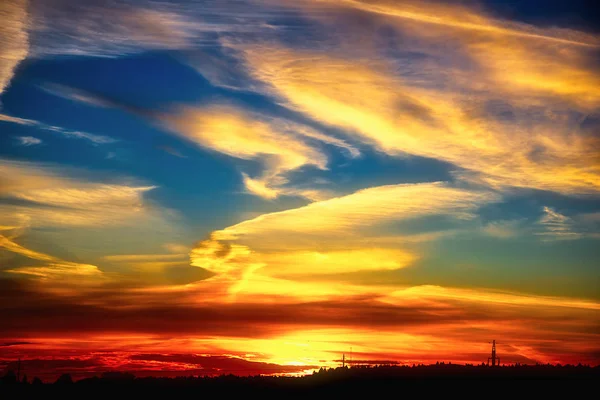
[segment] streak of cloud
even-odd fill
[[[55,132],[69,138],[84,139],[89,141],[96,145],[113,143],[118,141],[115,139],[107,136],[92,134],[87,132],[71,130],[56,126],[46,124],[42,122],[29,119],[19,118],[4,114],[0,114],[0,121],[9,122],[23,125],[32,126],[45,131]]]
[[[27,57],[29,49],[29,36],[27,30],[29,16],[27,12],[28,4],[28,0],[16,0],[12,1],[3,1],[0,5],[0,15],[2,15],[2,23],[0,27],[0,95],[7,88],[13,76],[15,69],[20,62]]]
[[[17,137],[17,141],[18,140],[20,145],[28,147],[29,146],[33,146],[38,145],[42,143],[42,140],[38,138],[30,136],[23,136],[21,137]]]
[[[56,257],[35,251],[22,246],[7,237],[0,235],[0,248],[36,260],[44,262],[44,266],[29,266],[14,268],[3,269],[3,272],[8,273],[26,275],[37,277],[45,280],[52,279],[57,280],[61,283],[65,283],[74,279],[82,283],[85,278],[92,278],[95,280],[103,277],[101,271],[95,265],[84,264],[66,261]]]
[[[402,239],[395,243],[387,238],[379,242],[381,224],[394,222],[397,226],[404,222],[436,215],[451,216],[460,220],[471,219],[479,206],[497,199],[495,194],[455,188],[439,182],[428,184],[399,184],[365,189],[349,195],[315,202],[303,207],[263,215],[211,233],[209,238],[197,243],[190,253],[191,265],[204,268],[216,274],[210,280],[217,291],[222,290],[238,301],[248,295],[279,296],[293,294],[302,298],[327,298],[350,289],[324,283],[300,282],[293,278],[300,275],[313,277],[312,281],[318,281],[319,275],[363,271],[393,270],[407,267],[420,257],[414,251],[404,248],[411,241],[404,241],[405,246],[401,247]],[[362,289],[356,286],[357,294],[362,293]]]
[[[544,229],[543,231],[537,233],[547,240],[571,240],[581,238],[584,234],[578,231],[574,219],[560,213],[549,207],[543,207],[543,214],[538,222]]]
[[[0,176],[2,180],[0,187],[0,199],[17,201],[15,204],[0,202],[1,218],[3,225],[50,227],[63,226],[91,226],[120,225],[147,215],[142,195],[154,186],[141,186],[137,187],[115,184],[93,183],[62,176],[60,172],[47,165],[39,165],[32,163],[0,160]]]
[[[418,87],[391,75],[385,66],[363,64],[321,53],[278,48],[255,48],[249,45],[243,52],[253,76],[271,86],[273,94],[287,102],[290,107],[301,111],[318,121],[344,129],[349,135],[357,135],[386,153],[394,155],[411,154],[443,160],[478,173],[485,184],[500,187],[530,187],[567,193],[597,193],[600,186],[600,173],[596,159],[597,137],[585,135],[566,114],[547,112],[532,126],[526,122],[536,106],[515,105],[512,112],[513,121],[491,119],[480,106],[491,101],[489,94],[472,93],[465,97],[458,93],[449,95],[436,89]],[[473,97],[479,105],[472,104]]]
[[[342,140],[324,135],[308,127],[279,118],[269,117],[254,114],[232,106],[211,105],[207,107],[183,107],[173,113],[164,115],[160,118],[167,126],[188,140],[207,148],[241,159],[262,159],[264,164],[264,171],[260,176],[252,178],[245,174],[243,176],[245,186],[248,191],[256,195],[270,199],[277,197],[282,194],[304,194],[296,189],[285,189],[284,184],[288,182],[284,174],[305,166],[312,166],[322,170],[327,169],[327,156],[317,147],[307,142],[312,140],[342,148],[352,157],[359,156],[359,151]]]

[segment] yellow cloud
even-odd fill
[[[71,262],[43,253],[32,250],[20,245],[7,237],[0,235],[0,248],[35,260],[46,262],[47,264],[43,266],[29,266],[6,269],[4,272],[16,274],[31,275],[46,280],[58,279],[63,281],[83,276],[97,278],[103,278],[102,272],[94,265]]]
[[[5,272],[16,274],[33,276],[44,281],[50,280],[59,281],[58,283],[75,283],[79,284],[83,283],[82,279],[88,279],[92,278],[92,282],[96,282],[104,277],[102,273],[96,266],[87,264],[78,264],[70,263],[66,264],[58,263],[51,263],[44,266],[34,267],[28,266],[5,270]],[[87,280],[86,283],[91,281]]]
[[[489,303],[524,306],[557,307],[562,307],[577,308],[589,310],[600,310],[600,303],[589,300],[564,298],[557,297],[526,295],[522,294],[487,291],[475,289],[467,289],[451,288],[429,285],[423,285],[389,291],[389,295],[382,297],[382,301],[389,302],[396,304],[405,304],[406,301],[425,301],[436,299],[442,299],[453,300],[476,303]]]
[[[182,107],[174,113],[162,117],[164,123],[185,138],[199,145],[241,159],[261,160],[266,168],[260,177],[254,178],[244,175],[244,182],[247,189],[252,193],[265,198],[274,198],[281,194],[293,193],[281,186],[287,182],[283,174],[302,167],[310,165],[322,170],[327,169],[327,157],[319,148],[308,143],[310,139],[344,148],[353,156],[358,155],[358,151],[341,140],[318,133],[309,128],[277,118],[267,118],[255,113],[251,113],[229,105],[212,105],[203,107]],[[293,194],[303,194],[297,191]]]
[[[260,259],[266,266],[260,270],[261,274],[275,277],[282,276],[328,274],[344,273],[373,270],[375,271],[400,269],[416,261],[417,256],[403,250],[379,248],[358,248],[358,249],[327,251],[298,251],[280,252],[261,254]]]
[[[136,187],[121,185],[88,182],[63,176],[59,171],[49,166],[0,160],[0,196],[25,202],[8,205],[0,205],[0,222],[25,226],[31,225],[42,226],[93,226],[120,225],[148,215],[148,210],[143,200],[143,194],[155,187],[151,186],[140,186]]]
[[[0,234],[0,247],[5,249],[14,253],[20,254],[26,257],[33,259],[52,262],[55,261],[62,261],[55,257],[31,250],[24,247],[18,244],[6,237]]]
[[[349,195],[313,203],[303,207],[259,216],[213,233],[215,240],[249,240],[254,235],[253,245],[259,246],[269,242],[258,239],[261,235],[275,236],[293,242],[298,237],[324,234],[328,236],[347,235],[387,221],[402,220],[438,214],[449,214],[462,218],[471,218],[473,210],[483,203],[496,200],[496,196],[490,192],[479,192],[450,187],[444,183],[406,184],[390,185],[364,189]],[[288,236],[282,238],[281,235],[291,235],[294,239]],[[362,231],[362,236],[367,233]]]
[[[499,90],[508,92],[515,96],[526,94],[527,98],[534,94],[551,96],[561,99],[566,99],[589,110],[593,110],[600,105],[600,74],[592,69],[585,66],[590,55],[586,53],[586,49],[544,44],[525,43],[513,38],[488,40],[483,39],[478,42],[467,45],[469,53],[489,74],[488,78],[493,81]]]
[[[483,11],[456,4],[449,4],[435,1],[379,0],[374,1],[352,0],[309,0],[299,3],[309,7],[321,4],[330,4],[336,7],[346,7],[384,16],[391,17],[428,25],[428,29],[437,26],[467,31],[469,35],[479,33],[512,37],[528,40],[542,40],[552,42],[583,46],[596,46],[600,45],[598,38],[585,33],[567,29],[544,29],[529,25],[512,21],[505,21],[488,17]]]
[[[454,188],[442,183],[390,185],[365,189],[349,195],[315,202],[300,208],[266,214],[212,233],[209,238],[198,243],[190,254],[191,264],[209,270],[217,275],[208,280],[216,291],[223,290],[235,299],[250,296],[256,301],[269,301],[271,296],[302,298],[321,298],[348,292],[346,286],[317,282],[322,275],[403,268],[413,263],[419,256],[413,252],[404,248],[410,242],[409,238],[396,237],[395,241],[377,231],[382,223],[397,222],[433,215],[451,215],[458,218],[471,218],[475,209],[482,204],[496,199],[495,194]],[[357,286],[352,291],[364,294],[365,288]],[[261,295],[266,296],[263,300],[254,298]],[[303,282],[295,281],[301,274]]]
[[[589,72],[574,73],[573,68],[557,60],[545,71],[542,61],[530,65],[525,58],[516,65],[508,57],[501,55],[482,59],[484,71],[482,89],[475,92],[469,85],[465,94],[460,92],[460,86],[453,90],[420,87],[409,79],[393,73],[384,61],[355,61],[323,53],[248,46],[238,46],[254,78],[268,84],[272,93],[294,108],[321,122],[342,128],[350,135],[356,135],[381,150],[394,155],[411,154],[443,160],[479,174],[480,181],[499,187],[516,186],[570,193],[597,193],[600,188],[600,165],[597,161],[598,138],[585,134],[560,112],[553,112],[550,106],[541,117],[535,115],[535,107],[544,106],[543,98],[524,104],[531,97],[521,95],[522,90],[540,89],[543,93],[557,94],[559,101],[564,94],[569,102],[575,95],[588,104],[599,100],[594,97],[597,75]],[[483,106],[493,98],[493,92],[506,93],[519,85],[523,89],[505,99],[511,107],[515,121],[509,121],[489,115]],[[494,61],[510,63],[516,69],[506,70]],[[513,47],[497,45],[498,51],[510,52]],[[518,59],[527,53],[516,50],[511,56]]]
[[[189,263],[189,256],[186,252],[179,254],[140,254],[112,255],[104,256],[102,259],[113,264],[118,266],[126,271],[133,271],[144,274],[144,278],[148,273],[164,271],[166,268],[173,267],[183,266]]]
[[[132,262],[155,261],[173,261],[180,260],[187,257],[187,254],[129,254],[125,255],[112,255],[104,256],[103,259],[108,261],[115,262]]]
[[[0,24],[0,95],[9,84],[15,69],[19,62],[27,56],[29,49],[29,40],[27,30],[29,17],[27,12],[28,0],[17,0],[13,1],[4,1],[0,3],[0,15],[2,15],[2,24]]]

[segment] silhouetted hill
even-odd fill
[[[544,393],[556,395],[556,389],[568,389],[570,394],[592,388],[600,381],[600,367],[539,365],[533,366],[506,366],[498,367],[441,364],[425,366],[386,366],[322,369],[314,374],[299,377],[279,376],[262,376],[242,377],[227,375],[215,377],[137,378],[128,373],[114,372],[106,373],[99,377],[88,378],[73,382],[66,373],[54,383],[18,384],[13,373],[7,374],[0,382],[0,394],[6,390],[13,390],[50,393],[60,390],[68,390],[83,395],[108,391],[115,394],[131,393],[147,395],[161,393],[177,393],[195,395],[243,396],[268,395],[280,396],[313,395],[331,396],[336,399],[345,396],[353,397],[359,393],[370,394],[399,394],[416,388],[425,392],[445,393],[451,395],[459,388],[473,391],[477,388],[513,396],[523,395],[522,389],[534,390],[537,395]]]

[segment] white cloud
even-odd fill
[[[545,206],[543,209],[543,214],[538,222],[545,229],[537,234],[542,236],[547,240],[569,240],[582,238],[583,234],[577,231],[575,223],[573,219],[556,211],[549,207]]]
[[[30,146],[37,145],[42,143],[42,140],[38,138],[29,136],[23,136],[21,137],[17,137],[17,141],[18,140],[20,145],[25,146]]]
[[[487,224],[482,228],[485,233],[491,236],[504,239],[513,237],[517,235],[521,221],[509,220],[511,221],[494,221]]]
[[[45,131],[55,132],[69,138],[82,139],[87,140],[95,144],[107,144],[117,142],[118,140],[111,137],[93,134],[86,132],[71,130],[56,126],[46,124],[42,122],[34,120],[16,117],[4,114],[0,114],[0,121],[8,122],[23,125],[33,126]]]

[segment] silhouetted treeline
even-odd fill
[[[149,377],[139,378],[130,373],[114,372],[107,372],[98,377],[86,378],[74,382],[69,374],[63,374],[53,383],[43,383],[36,377],[30,383],[25,376],[19,383],[13,371],[9,371],[0,381],[0,395],[4,390],[17,389],[25,391],[45,390],[49,392],[67,388],[82,394],[93,394],[102,389],[117,393],[154,394],[165,391],[169,392],[246,396],[270,394],[280,396],[309,394],[330,395],[336,398],[364,393],[397,393],[415,384],[425,391],[436,391],[451,387],[451,383],[479,381],[490,385],[496,391],[516,390],[512,395],[518,395],[526,383],[535,383],[536,393],[555,390],[552,381],[572,382],[571,390],[582,390],[587,387],[586,383],[593,384],[600,381],[600,366],[567,365],[563,366],[545,365],[518,365],[497,367],[449,364],[441,364],[432,365],[400,366],[371,366],[322,369],[312,374],[298,377],[280,376],[258,376],[242,377],[231,375],[208,377],[183,376],[174,378]],[[480,387],[469,384],[469,388]]]

